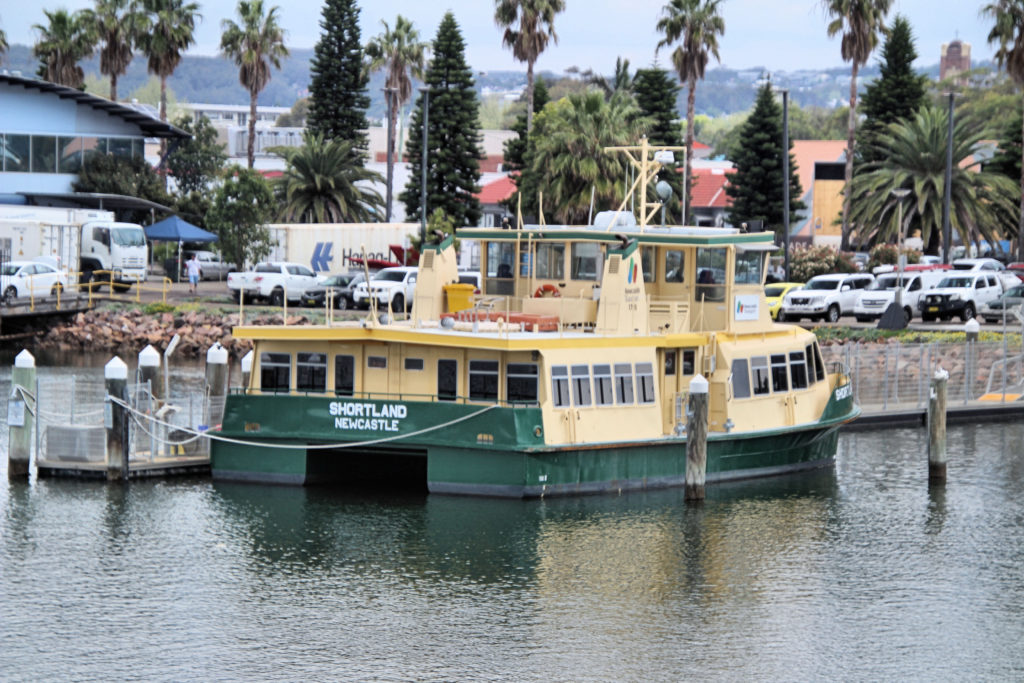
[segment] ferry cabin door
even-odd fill
[[[663,370],[662,375],[661,397],[662,401],[663,423],[666,433],[671,433],[675,426],[676,420],[676,395],[688,391],[689,383],[695,372],[695,361],[696,353],[695,349],[660,349],[659,354],[659,360],[660,366]],[[685,423],[685,411],[681,418]]]

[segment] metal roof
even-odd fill
[[[173,209],[158,203],[139,198],[116,194],[79,192],[61,193],[19,192],[15,194],[25,197],[27,205],[78,208],[90,208],[102,210],[130,209],[137,210],[152,210],[172,214],[176,213]]]
[[[56,94],[59,98],[75,100],[78,104],[91,107],[96,110],[104,111],[127,122],[138,126],[146,137],[167,138],[187,138],[191,137],[188,133],[166,122],[160,120],[145,110],[142,105],[120,103],[73,88],[39,79],[26,77],[0,72],[0,83]]]

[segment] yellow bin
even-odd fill
[[[472,303],[471,298],[476,288],[471,284],[458,283],[454,283],[444,286],[447,299],[447,308],[448,312],[456,312],[468,309],[472,307]]]

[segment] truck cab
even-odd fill
[[[80,266],[82,271],[81,281],[88,282],[95,278],[99,281],[109,280],[112,272],[114,282],[125,286],[146,281],[147,249],[144,230],[138,225],[129,223],[96,222],[85,224],[82,229]]]

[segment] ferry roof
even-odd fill
[[[526,225],[522,230],[495,228],[462,228],[457,231],[460,238],[478,239],[494,241],[523,240],[595,241],[610,242],[620,242],[624,236],[643,244],[673,244],[693,246],[725,245],[732,244],[774,248],[774,232],[743,233],[733,228],[719,228],[684,226],[660,227],[617,226],[613,227],[552,225]]]

